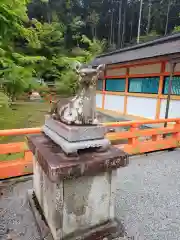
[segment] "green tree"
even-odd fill
[[[177,33],[180,32],[180,26],[175,26],[173,32],[173,33]]]
[[[27,1],[15,0],[17,1],[2,0],[0,6],[0,21],[1,25],[0,34],[0,86],[9,97],[14,100],[16,96],[22,92],[33,79],[33,74],[35,74],[33,68],[35,64],[44,60],[44,57],[40,56],[29,56],[23,53],[22,49],[19,50],[18,43],[21,43],[24,47],[35,48],[39,48],[40,44],[36,31],[32,26],[30,22],[26,13],[27,11]]]
[[[161,36],[155,31],[151,31],[149,34],[140,36],[140,41],[141,43],[154,40],[158,38],[159,37]]]

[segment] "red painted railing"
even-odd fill
[[[131,121],[107,123],[103,123],[104,126],[117,129],[116,127],[124,128],[128,127],[130,129],[127,131],[120,131],[115,132],[107,133],[107,138],[112,141],[116,141],[116,146],[131,154],[147,153],[152,151],[161,150],[179,147],[180,145],[180,118],[175,119],[169,119],[138,121]],[[19,176],[28,174],[32,173],[32,161],[33,157],[31,152],[28,149],[26,143],[18,143],[0,144],[0,154],[6,154],[19,153],[23,154],[23,157],[13,160],[0,161],[0,179]],[[41,128],[29,128],[25,129],[18,129],[4,130],[0,130],[0,136],[24,135],[31,134],[37,134],[41,132]],[[151,124],[155,125],[157,126],[152,128],[146,129],[140,129],[140,126]],[[162,126],[165,122],[170,123],[174,124],[165,128]],[[117,144],[117,141],[121,141],[126,140],[125,144],[121,143]],[[168,136],[164,135],[168,134]]]
[[[180,118],[175,119],[166,119],[156,120],[134,121],[121,122],[109,123],[104,123],[105,126],[110,127],[129,127],[129,131],[122,132],[108,133],[107,136],[111,141],[123,140],[126,139],[128,143],[116,145],[116,147],[122,148],[126,152],[130,154],[134,154],[145,153],[160,150],[175,148],[180,146]],[[151,125],[152,123],[154,127],[147,129],[140,129],[140,126],[146,125]],[[175,123],[167,127],[161,125],[165,123]]]
[[[27,128],[23,129],[16,129],[4,130],[0,130],[0,137],[3,136],[7,136],[22,135],[33,134],[37,134],[41,132],[41,128]]]
[[[15,142],[17,143],[0,144],[0,154],[5,154],[7,155],[7,160],[5,160],[1,161],[1,156],[0,159],[0,179],[3,179],[13,177],[17,177],[19,176],[31,174],[33,170],[32,169],[32,162],[33,156],[32,152],[28,149],[28,147],[25,142]],[[28,128],[26,129],[18,129],[4,130],[0,130],[0,137],[4,136],[23,135],[32,134],[36,134],[41,132],[41,128]],[[12,155],[13,154],[18,154],[22,155],[16,159],[12,160],[8,160],[8,156]]]

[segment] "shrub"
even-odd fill
[[[10,104],[10,100],[9,97],[2,92],[0,90],[0,108],[8,108]]]

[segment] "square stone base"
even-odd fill
[[[124,228],[122,224],[118,221],[115,219],[116,220],[107,221],[102,224],[95,226],[92,228],[87,229],[75,232],[62,239],[65,240],[102,240],[109,240],[117,238],[118,240],[123,239],[121,240],[125,240],[124,232]],[[54,240],[53,236],[49,227],[46,221],[40,206],[33,190],[29,190],[28,193],[28,197],[29,203],[35,219],[39,232],[41,239],[46,240]]]
[[[110,146],[107,151],[98,153],[93,151],[86,151],[82,152],[77,156],[69,156],[65,155],[61,148],[54,143],[48,138],[42,134],[27,137],[29,146],[34,155],[33,164],[33,184],[34,198],[36,207],[40,212],[42,216],[43,222],[47,224],[49,230],[54,240],[68,240],[75,239],[98,240],[106,238],[112,239],[119,235],[123,236],[122,225],[115,221],[114,203],[116,190],[116,179],[117,169],[128,164],[128,155],[115,147]],[[33,207],[33,200],[31,204]]]
[[[101,124],[95,125],[78,125],[80,126],[74,125],[68,125],[61,122],[53,119],[49,116],[47,116],[45,120],[45,124],[43,128],[46,127],[50,129],[51,131],[55,133],[69,142],[77,142],[93,140],[104,139],[104,137],[106,133],[106,128],[102,125]]]
[[[98,148],[100,152],[101,151],[105,151],[110,146],[110,142],[108,139],[104,138],[100,139],[88,140],[74,142],[70,142],[65,139],[55,132],[46,126],[44,126],[43,129],[44,133],[58,145],[59,145],[66,154],[78,154],[76,153],[80,150],[92,148]]]
[[[94,176],[83,176],[75,179],[63,180],[56,182],[52,182],[47,176],[36,159],[34,159],[33,166],[34,177],[33,182],[33,188],[39,207],[43,214],[52,234],[54,240],[68,239],[70,235],[74,236],[77,233],[86,232],[86,229],[92,229],[97,226],[102,226],[109,222],[113,222],[114,218],[114,206],[116,175],[117,170],[112,170],[114,171],[100,173]]]

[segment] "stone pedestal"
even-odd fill
[[[61,240],[80,239],[93,240],[106,238],[111,239],[119,236],[123,236],[123,228],[121,224],[115,220],[114,209],[114,197],[116,190],[116,173],[117,169],[128,164],[128,155],[115,147],[111,147],[105,152],[84,151],[75,156],[68,156],[64,154],[59,146],[52,142],[49,138],[42,134],[28,137],[28,144],[34,155],[33,171],[34,169],[33,193],[30,200],[30,203],[34,211],[43,239],[47,239]]]
[[[61,122],[55,120],[50,117],[46,116],[45,124],[42,129],[45,134],[50,138],[58,145],[61,147],[66,154],[77,154],[78,151],[83,149],[92,148],[97,148],[100,150],[98,151],[103,151],[107,150],[110,144],[110,142],[106,137],[105,139],[106,128],[102,125],[87,125],[89,126],[83,125],[78,126],[76,125],[68,125]]]

